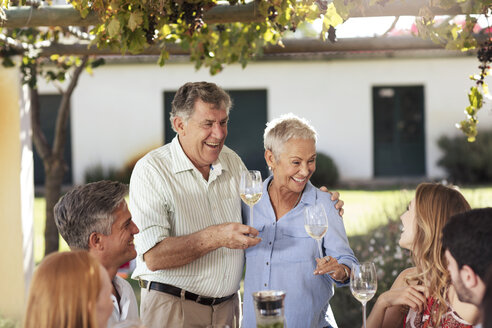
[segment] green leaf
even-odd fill
[[[454,40],[456,40],[458,37],[459,33],[461,30],[460,26],[454,25],[451,30],[451,33]]]
[[[82,18],[86,18],[89,13],[89,9],[87,8],[85,8],[81,10],[80,13]]]
[[[100,66],[105,64],[105,62],[104,58],[99,58],[91,62],[91,68],[96,68]]]
[[[337,10],[333,4],[334,3],[330,3],[324,16],[323,21],[323,25],[326,29],[327,31],[331,24],[331,26],[335,27],[338,25],[343,23],[343,19],[342,18],[337,12]]]
[[[479,109],[482,107],[483,103],[483,96],[479,90],[478,87],[472,87],[470,90],[469,97],[469,101],[471,106],[475,109]]]
[[[15,64],[10,57],[4,57],[2,63],[3,67],[7,68],[14,67],[15,65]]]
[[[489,93],[489,89],[488,84],[484,83],[482,83],[482,86],[483,94],[488,95]]]
[[[165,50],[162,50],[160,55],[158,61],[159,66],[163,67],[165,63],[169,58],[169,52],[164,49]]]
[[[269,28],[263,35],[263,39],[267,42],[271,41],[273,38],[273,34],[271,30]]]
[[[143,13],[141,12],[134,12],[130,14],[130,16],[128,20],[128,26],[132,32],[135,31],[136,28],[142,25],[143,21]]]
[[[107,26],[107,29],[110,37],[114,37],[120,33],[120,23],[117,18],[113,18]]]

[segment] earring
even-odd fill
[[[268,166],[269,171],[273,171],[272,170],[271,166]]]

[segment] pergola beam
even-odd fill
[[[12,7],[4,10],[6,17],[5,21],[0,18],[0,27],[14,28],[23,27],[52,26],[85,26],[96,25],[98,22],[98,18],[95,13],[91,12],[85,19],[81,18],[79,12],[70,5],[58,5],[54,6],[42,6],[37,8],[25,6],[21,7]],[[218,23],[245,22],[244,23],[259,21],[264,19],[260,14],[255,2],[254,1],[243,5],[217,5],[204,13],[204,21],[209,24]],[[375,5],[367,6],[362,10],[355,10],[350,13],[350,17],[398,16],[405,16],[403,15],[415,16],[419,15],[419,10],[429,3],[425,0],[410,0],[404,1],[398,0],[384,6]],[[464,14],[459,5],[449,9],[435,8],[431,7],[432,12],[437,15],[451,15]]]
[[[356,52],[389,51],[443,49],[443,46],[434,43],[430,41],[410,36],[401,36],[403,37],[353,38],[340,39],[335,43],[313,39],[285,39],[282,41],[283,45],[270,45],[264,48],[264,54],[268,55],[279,54],[301,54],[339,52]],[[72,45],[60,44],[55,44],[42,49],[41,56],[50,56],[54,54],[65,55],[94,55],[98,56],[113,55],[121,55],[120,52],[107,48],[99,49],[95,47],[88,47],[88,44],[77,43]],[[183,49],[177,44],[165,45],[171,55],[187,55],[190,53]],[[159,55],[161,50],[158,46],[152,46],[137,55]]]

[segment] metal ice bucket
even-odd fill
[[[267,291],[261,291],[253,293],[253,297],[256,317],[257,328],[284,328],[284,299],[286,294],[282,291],[269,290]]]

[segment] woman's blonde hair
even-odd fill
[[[25,318],[24,328],[45,328],[58,327],[97,328],[96,304],[101,285],[99,262],[86,251],[74,251],[70,252],[54,253],[45,257],[35,272],[31,284]]]
[[[415,197],[416,229],[413,245],[412,257],[417,270],[416,274],[408,277],[408,280],[416,281],[428,288],[429,296],[433,297],[436,301],[436,306],[432,309],[431,318],[434,326],[438,326],[444,313],[447,309],[447,304],[446,295],[451,281],[447,268],[447,263],[444,255],[445,251],[442,246],[442,229],[451,216],[470,210],[470,206],[464,197],[457,189],[434,183],[422,183],[417,188]]]

